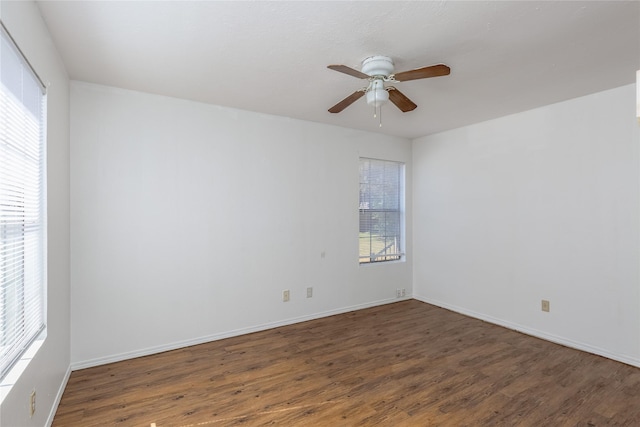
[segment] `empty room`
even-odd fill
[[[640,1],[0,1],[2,29],[0,79],[0,427],[118,426],[175,427],[250,425],[313,426],[565,426],[640,425]]]

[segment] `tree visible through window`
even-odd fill
[[[359,263],[365,263],[398,260],[403,257],[404,185],[404,163],[363,158],[360,161],[359,231]]]
[[[3,26],[0,49],[0,285],[0,381],[45,328],[45,279],[46,275],[45,248],[46,221],[45,197],[45,152],[44,123],[45,97],[43,87]]]

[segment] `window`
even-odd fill
[[[0,280],[0,381],[6,375],[45,328],[45,279],[46,275],[45,252],[46,231],[45,186],[45,97],[43,87],[2,24],[2,33],[0,51]]]
[[[397,260],[401,259],[403,255],[404,203],[404,163],[361,158],[360,163],[359,231],[359,263],[366,263]]]

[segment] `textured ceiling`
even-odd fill
[[[204,2],[40,1],[39,6],[72,79],[205,102],[219,105],[413,138],[493,118],[635,82],[635,70],[640,69],[640,1],[604,1],[527,1],[321,2]],[[363,81],[325,68],[330,64],[344,64],[360,70],[360,61],[371,55],[392,56],[398,72],[443,62],[452,68],[451,76],[399,83],[397,88],[419,105],[416,110],[402,114],[392,103],[383,108],[383,128],[379,127],[363,97],[340,114],[327,113],[327,109],[363,85]]]

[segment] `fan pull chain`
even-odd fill
[[[379,126],[381,129],[382,125],[382,104],[379,108]]]

